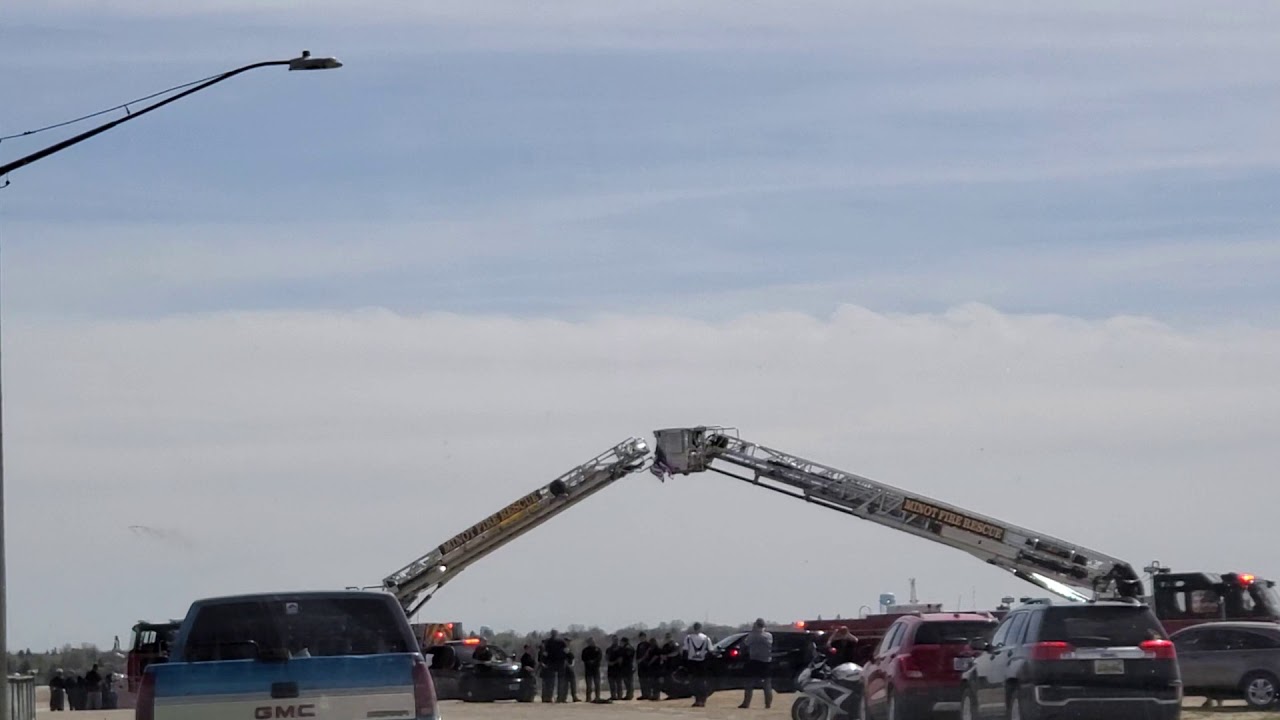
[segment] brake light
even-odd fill
[[[1255,580],[1255,576],[1251,574],[1241,574],[1239,577],[1239,582],[1241,586],[1247,586],[1252,584]]]
[[[145,673],[137,690],[135,716],[135,720],[152,720],[154,716],[155,684],[154,673]]]
[[[463,645],[475,645],[479,644],[479,638],[467,638],[463,640]]]
[[[1041,642],[1031,645],[1029,655],[1031,659],[1042,661],[1055,661],[1065,659],[1065,656],[1070,655],[1073,649],[1069,643],[1063,642]]]
[[[899,656],[898,661],[900,670],[905,677],[913,679],[919,679],[924,677],[924,673],[919,668],[916,664],[914,657],[909,654]]]
[[[804,629],[805,625],[805,621],[802,620],[794,622],[794,626],[798,629]]]
[[[1150,657],[1157,659],[1167,659],[1171,660],[1176,659],[1176,651],[1175,647],[1171,641],[1166,639],[1147,640],[1140,644],[1141,649]]]
[[[435,718],[435,691],[432,679],[425,661],[420,658],[415,658],[413,673],[416,718]],[[136,720],[145,720],[140,717]]]
[[[728,652],[730,658],[735,658],[739,656],[740,652],[736,647]]]

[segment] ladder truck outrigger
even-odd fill
[[[1143,579],[1132,565],[1121,559],[1039,532],[1020,527],[892,486],[741,439],[733,428],[701,426],[655,430],[654,474],[686,474],[711,471],[958,549],[1054,594],[1076,602],[1097,599],[1129,599],[1149,603],[1169,632],[1199,623],[1225,619],[1280,621],[1280,598],[1273,582],[1245,573],[1175,573],[1155,562],[1142,569],[1152,577],[1152,594],[1145,595]]]
[[[531,492],[454,536],[384,579],[381,587],[394,595],[410,618],[448,582],[475,562],[622,478],[641,469],[649,458],[649,447],[643,439],[632,437],[565,473],[549,483]],[[460,639],[461,623],[427,623],[415,625],[424,647],[444,641]]]

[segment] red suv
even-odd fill
[[[872,658],[863,668],[864,692],[862,720],[897,720],[925,716],[934,712],[954,712],[960,709],[962,695],[961,676],[977,653],[969,648],[972,639],[989,640],[998,624],[996,617],[983,613],[930,613],[903,616],[890,626]]]

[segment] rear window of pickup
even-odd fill
[[[269,656],[280,659],[286,658],[406,653],[416,651],[416,647],[411,647],[394,613],[396,609],[384,597],[352,598],[299,597],[279,596],[274,598],[212,603],[199,608],[194,618],[184,646],[184,659],[189,662],[253,659]]]

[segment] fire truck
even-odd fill
[[[655,430],[654,474],[679,475],[710,471],[958,549],[1051,593],[1077,602],[1095,599],[1130,599],[1148,603],[1169,633],[1199,623],[1220,620],[1247,620],[1280,622],[1280,597],[1273,582],[1242,572],[1173,572],[1156,561],[1143,569],[1152,581],[1149,595],[1138,572],[1126,561],[1028,528],[1024,528],[819,463],[741,439],[733,428],[703,426]],[[804,621],[805,629],[826,630],[845,625],[866,644],[879,639],[900,613],[886,613],[852,620]]]
[[[410,618],[447,583],[472,564],[624,477],[641,469],[649,458],[649,447],[642,439],[632,437],[563,474],[454,536],[385,578],[381,587],[394,595]],[[461,624],[454,624],[460,632]],[[433,635],[428,641],[436,641]]]
[[[450,538],[415,560],[385,578],[380,587],[394,595],[410,619],[443,586],[472,564],[622,478],[645,467],[650,451],[644,440],[632,437],[579,465]],[[134,645],[128,659],[128,681],[131,691],[137,687],[146,664],[164,654],[180,621],[158,624],[141,622],[134,626]],[[462,622],[416,622],[413,627],[423,650],[449,641],[465,639]]]
[[[163,623],[140,621],[134,625],[131,631],[132,639],[126,659],[126,673],[128,692],[135,693],[142,677],[143,668],[158,658],[167,657],[170,646],[182,621],[178,620],[171,620]]]

